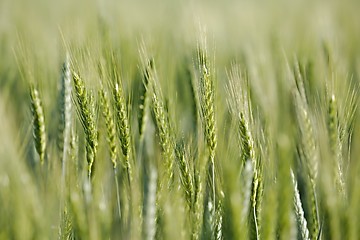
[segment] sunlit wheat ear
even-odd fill
[[[65,174],[67,156],[68,154],[70,142],[71,129],[72,115],[71,89],[71,77],[70,62],[70,58],[67,53],[65,61],[62,68],[61,80],[60,99],[60,114],[59,135],[59,139],[58,143],[60,151],[62,155],[63,174]]]
[[[98,135],[97,128],[95,120],[95,109],[93,100],[91,95],[88,94],[86,90],[85,85],[82,79],[73,71],[73,79],[75,88],[75,92],[78,105],[77,110],[79,118],[85,133],[86,141],[86,153],[88,165],[88,176],[91,177],[96,154],[98,145]]]
[[[45,123],[43,107],[42,102],[40,98],[39,93],[36,87],[35,86],[31,86],[30,88],[31,106],[33,118],[33,135],[35,144],[35,148],[39,156],[40,161],[41,165],[44,164],[45,159],[46,143],[46,134]]]
[[[117,124],[117,128],[119,133],[119,137],[121,145],[121,149],[124,156],[125,161],[124,164],[127,170],[129,181],[132,177],[131,168],[130,158],[131,154],[130,135],[130,131],[129,118],[126,106],[126,103],[123,91],[120,84],[116,82],[113,91],[114,101],[116,113]]]
[[[328,117],[328,121],[327,123],[329,136],[329,140],[331,152],[334,157],[335,163],[335,168],[336,184],[339,191],[344,197],[345,195],[345,186],[343,170],[343,166],[342,147],[340,140],[339,127],[339,121],[338,116],[336,99],[334,93],[329,100]]]
[[[109,102],[108,98],[107,93],[103,87],[100,91],[99,89],[100,101],[101,103],[103,116],[105,120],[107,135],[107,140],[110,150],[110,158],[112,162],[114,170],[117,166],[117,156],[116,135],[116,129],[115,127],[113,114],[110,108]]]
[[[300,231],[301,239],[308,240],[310,240],[308,227],[307,226],[307,221],[305,217],[304,211],[302,206],[302,202],[300,196],[300,194],[298,188],[298,184],[295,178],[293,171],[291,169],[291,174],[294,190],[294,199],[293,197],[295,213],[298,226],[298,228]]]

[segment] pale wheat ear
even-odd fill
[[[59,131],[58,144],[59,149],[62,156],[63,175],[65,175],[66,164],[69,151],[70,139],[72,123],[72,104],[71,97],[72,91],[71,80],[70,57],[67,52],[61,71],[60,86],[61,84],[60,93],[59,105],[60,115]]]
[[[43,165],[45,161],[46,147],[46,135],[45,120],[43,107],[39,92],[35,85],[31,85],[30,88],[31,107],[33,118],[33,134],[36,152],[37,152],[39,156],[40,164]]]
[[[79,118],[85,133],[86,141],[86,156],[88,164],[88,176],[90,179],[93,175],[93,166],[95,159],[97,151],[98,145],[98,135],[97,128],[95,120],[95,109],[92,95],[88,94],[83,81],[76,72],[71,73],[73,76],[74,88],[77,101],[77,110]]]

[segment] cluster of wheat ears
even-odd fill
[[[312,85],[316,77],[309,66],[297,60],[287,61],[286,82],[279,82],[277,87],[280,94],[276,109],[266,109],[256,97],[256,87],[251,82],[250,70],[243,66],[235,64],[227,71],[227,80],[219,84],[216,72],[216,65],[209,51],[205,40],[201,39],[188,70],[187,79],[180,84],[188,84],[191,97],[188,107],[192,109],[192,117],[186,118],[191,134],[184,134],[181,120],[173,107],[175,102],[164,90],[161,78],[157,71],[157,59],[151,57],[144,44],[139,48],[141,80],[138,85],[138,99],[134,100],[124,84],[118,58],[112,50],[108,50],[102,60],[98,62],[98,85],[94,88],[84,77],[70,51],[65,59],[61,73],[59,96],[57,102],[57,120],[56,149],[49,143],[52,136],[49,132],[41,93],[34,80],[30,87],[34,152],[32,169],[36,180],[35,185],[39,192],[48,192],[54,180],[58,187],[53,193],[57,198],[55,206],[59,213],[52,223],[60,239],[139,239],[358,239],[359,230],[351,209],[359,199],[354,182],[350,178],[352,161],[351,150],[357,103],[357,85],[345,78],[342,91],[338,89],[339,84],[331,76],[332,62],[328,59],[329,81],[321,81],[324,91],[314,92]],[[50,223],[42,223],[37,231],[32,233],[36,237],[43,237]],[[228,104],[219,108],[219,98]],[[61,174],[54,173],[57,166],[61,166]]]

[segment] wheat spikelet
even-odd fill
[[[39,93],[35,86],[31,86],[30,88],[31,106],[33,118],[33,133],[35,144],[35,148],[39,156],[40,161],[41,165],[43,165],[45,160],[46,142],[46,133],[45,124],[44,113],[41,99],[40,98]]]

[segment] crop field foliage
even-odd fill
[[[287,1],[283,0],[267,1],[159,1],[123,1],[107,0],[51,1],[1,0],[0,8],[0,239],[325,239],[360,239],[360,161],[359,105],[360,69],[360,2],[355,0],[335,1]]]

